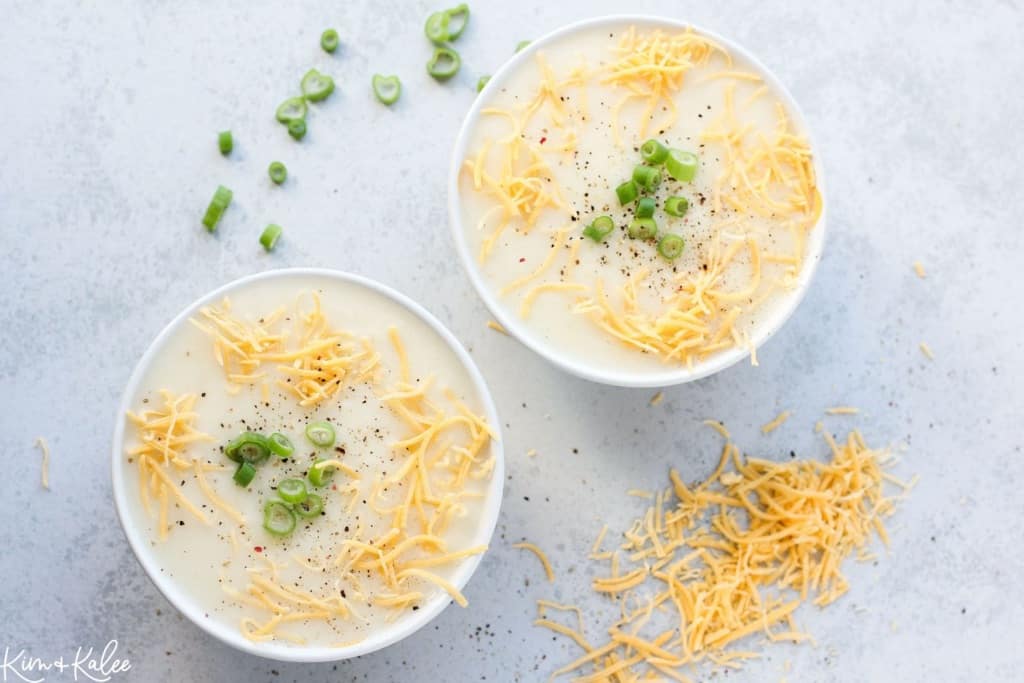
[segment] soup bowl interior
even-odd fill
[[[690,29],[716,42],[748,62],[784,105],[791,119],[807,139],[812,150],[817,150],[805,119],[793,97],[773,73],[743,47],[708,30],[680,21],[659,17],[635,15],[614,15],[577,22],[554,31],[532,42],[506,62],[487,83],[465,117],[454,147],[449,170],[448,199],[449,224],[463,268],[477,292],[496,320],[516,339],[557,367],[576,376],[599,383],[628,387],[665,387],[697,380],[719,372],[750,356],[750,348],[735,346],[714,354],[688,368],[668,363],[655,370],[639,372],[589,362],[588,356],[570,348],[553,344],[528,326],[514,310],[500,300],[494,286],[488,283],[469,242],[462,209],[463,199],[460,178],[474,132],[490,102],[490,96],[506,87],[510,80],[533,60],[537,52],[556,42],[598,29],[616,29],[629,26],[639,29],[675,31]],[[816,224],[807,236],[804,262],[793,287],[771,311],[760,318],[749,340],[754,349],[759,347],[775,334],[791,316],[805,295],[814,275],[824,248],[827,206],[820,155],[814,154],[815,185],[821,197],[821,211]]]
[[[113,497],[120,521],[130,545],[142,567],[166,599],[200,628],[225,643],[245,652],[281,661],[312,662],[342,660],[379,650],[410,635],[434,619],[452,600],[445,592],[438,591],[415,611],[369,634],[360,641],[338,647],[294,645],[272,640],[257,642],[246,638],[239,630],[209,616],[207,609],[177,581],[164,572],[138,511],[128,498],[138,493],[128,483],[128,459],[125,454],[127,412],[133,408],[148,370],[161,359],[161,354],[171,337],[202,308],[253,284],[279,283],[287,288],[290,281],[306,281],[310,278],[326,281],[338,281],[392,301],[429,327],[441,340],[468,375],[483,416],[499,437],[491,442],[495,465],[485,492],[473,544],[485,545],[489,543],[495,527],[501,502],[504,464],[499,432],[500,425],[492,399],[483,378],[465,349],[441,323],[417,303],[396,291],[363,277],[331,270],[302,268],[269,271],[236,280],[202,297],[174,318],[160,333],[148,348],[132,373],[120,404],[113,437],[112,466]],[[451,577],[451,583],[460,590],[466,585],[482,558],[482,553],[462,560]]]

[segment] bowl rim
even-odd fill
[[[475,540],[491,545],[502,501],[505,463],[501,426],[492,396],[481,373],[465,348],[443,324],[421,305],[393,288],[360,275],[324,268],[283,268],[260,272],[236,279],[200,297],[173,318],[151,342],[134,368],[119,404],[113,436],[111,470],[114,502],[119,521],[135,556],[150,579],[167,601],[203,631],[224,643],[244,652],[279,661],[312,663],[343,660],[373,652],[393,644],[411,635],[437,617],[453,600],[442,590],[412,616],[396,621],[384,630],[345,647],[297,646],[270,641],[256,642],[248,640],[238,630],[204,615],[204,611],[175,580],[160,571],[159,565],[148,549],[149,543],[140,527],[134,524],[128,511],[124,460],[125,414],[143,378],[171,336],[202,306],[255,282],[283,278],[310,276],[337,280],[365,288],[390,299],[424,322],[440,336],[468,374],[487,418],[497,437],[491,441],[495,463],[481,515],[485,520]],[[459,590],[463,589],[479,566],[485,552],[461,561],[451,581]]]
[[[803,133],[813,153],[816,185],[822,204],[821,213],[806,242],[807,253],[794,290],[780,302],[770,318],[761,322],[751,337],[753,348],[758,349],[788,321],[806,294],[823,254],[826,234],[827,204],[821,154],[805,117],[797,102],[778,77],[755,56],[737,43],[714,32],[692,23],[655,15],[633,14],[613,14],[573,22],[555,30],[530,43],[501,66],[483,88],[466,114],[452,150],[448,182],[448,204],[449,224],[463,268],[477,292],[493,316],[517,340],[558,368],[575,376],[602,384],[625,387],[667,387],[690,382],[709,376],[727,368],[750,355],[750,350],[735,347],[714,355],[691,369],[674,367],[657,372],[620,371],[589,365],[534,334],[516,314],[498,300],[495,290],[485,282],[468,245],[459,202],[459,179],[470,133],[478,121],[490,94],[507,80],[508,76],[535,53],[554,41],[577,32],[612,25],[630,24],[652,28],[689,29],[716,41],[748,61],[774,90],[787,108],[787,113]]]

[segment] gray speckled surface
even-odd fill
[[[744,43],[788,84],[812,125],[827,170],[831,235],[814,288],[788,325],[761,350],[761,368],[740,365],[706,381],[669,390],[661,406],[647,406],[651,392],[603,388],[561,375],[513,341],[485,329],[486,313],[456,263],[446,226],[444,186],[449,152],[478,74],[492,71],[519,41],[582,17],[623,9],[622,2],[474,2],[472,26],[459,44],[467,66],[453,83],[441,88],[422,75],[428,48],[420,33],[428,3],[180,2],[5,2],[1,31],[0,229],[5,290],[0,313],[0,414],[6,491],[0,498],[0,644],[47,659],[116,637],[134,669],[116,681],[538,680],[577,653],[569,644],[531,626],[535,598],[588,601],[588,566],[577,561],[604,519],[624,525],[641,507],[624,489],[659,485],[671,463],[693,480],[709,472],[718,441],[698,420],[722,417],[743,446],[755,453],[821,452],[811,426],[828,404],[857,404],[865,413],[833,424],[862,426],[872,441],[908,445],[900,469],[921,474],[921,484],[894,520],[892,554],[850,569],[854,589],[831,609],[802,611],[801,622],[817,636],[819,647],[778,647],[736,680],[772,680],[814,681],[1019,679],[1024,657],[1015,637],[1024,631],[1024,498],[1021,494],[1022,259],[1020,173],[1024,12],[1016,2],[977,3],[971,9],[874,1],[831,7],[823,3],[632,2],[628,9],[685,17]],[[134,561],[117,522],[109,494],[109,443],[117,400],[134,363],[163,324],[197,296],[239,275],[286,265],[326,266],[361,272],[414,295],[465,341],[488,379],[507,430],[507,497],[494,547],[468,587],[469,610],[450,609],[418,635],[386,651],[336,665],[282,665],[237,653],[203,635],[163,600]],[[275,105],[313,64],[337,75],[341,91],[313,113],[307,142],[295,146],[269,118]],[[236,202],[213,239],[199,228],[198,218],[218,181],[235,188]],[[394,111],[377,106],[368,96],[368,74],[376,70],[401,73],[407,91]],[[540,580],[535,559],[509,546],[525,536],[548,549],[561,578],[553,588]],[[52,441],[52,492],[39,491],[35,436]],[[287,226],[280,250],[267,257],[255,239],[269,219]],[[263,170],[272,158],[285,159],[293,175],[285,188],[271,190]],[[333,59],[318,51],[319,31],[338,26],[345,46]],[[216,152],[214,132],[227,126],[236,131],[237,153],[226,162]],[[784,407],[795,416],[768,439],[756,429]],[[929,269],[923,282],[910,269],[916,258]],[[923,339],[936,351],[932,363],[917,348]]]

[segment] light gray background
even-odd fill
[[[587,587],[593,568],[581,559],[604,519],[621,529],[643,506],[623,491],[663,484],[670,464],[694,480],[709,473],[719,442],[699,421],[722,417],[746,450],[757,455],[821,454],[823,446],[811,429],[825,407],[838,403],[861,406],[863,416],[829,421],[834,431],[860,425],[871,441],[906,449],[899,471],[921,474],[921,484],[893,521],[893,551],[874,564],[850,566],[853,590],[827,611],[805,607],[799,621],[818,637],[819,647],[777,647],[734,681],[1020,680],[1024,629],[1021,345],[1022,250],[1022,10],[1017,2],[953,4],[710,2],[473,2],[472,25],[458,44],[465,66],[455,81],[440,87],[423,73],[429,50],[420,30],[432,4],[384,2],[71,2],[7,1],[0,8],[0,273],[0,416],[4,491],[0,496],[0,643],[47,659],[116,637],[135,668],[119,681],[538,680],[578,654],[573,646],[531,626],[536,597],[577,600],[598,610]],[[332,267],[375,277],[419,299],[466,343],[491,385],[505,428],[508,475],[505,504],[493,546],[467,590],[469,609],[450,608],[423,632],[389,650],[338,665],[284,665],[233,652],[178,616],[150,584],[127,547],[112,506],[109,478],[110,441],[117,401],[134,364],[163,324],[199,295],[239,276],[270,268],[301,265]],[[489,316],[458,266],[446,223],[445,186],[450,151],[478,75],[494,71],[518,42],[577,19],[626,9],[692,20],[747,45],[789,86],[811,123],[827,173],[830,236],[813,290],[785,328],[760,351],[761,368],[740,365],[708,380],[669,390],[662,405],[649,407],[651,391],[610,389],[563,376],[515,342],[483,327]],[[295,145],[273,121],[272,112],[311,65],[335,75],[340,91],[311,113],[308,139]],[[198,219],[218,182],[235,189],[235,202],[213,238],[202,230]],[[393,110],[371,100],[368,77],[375,71],[400,73],[406,92]],[[525,537],[548,549],[560,578],[553,587],[543,581],[535,558],[509,546]],[[53,447],[52,492],[40,490],[36,435],[47,436]],[[255,239],[269,220],[286,227],[279,251],[265,255]],[[285,188],[270,187],[264,168],[275,157],[286,161],[291,175]],[[318,50],[319,33],[336,26],[345,46],[332,58]],[[226,161],[216,152],[215,131],[233,129],[237,151]],[[795,416],[768,439],[757,428],[784,408]],[[923,282],[910,269],[917,258],[929,269]],[[931,363],[917,349],[922,340],[936,351]]]

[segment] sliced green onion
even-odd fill
[[[444,12],[448,20],[447,25],[448,41],[455,41],[462,35],[468,24],[470,16],[470,11],[467,4],[463,3],[453,8],[449,9]]]
[[[225,156],[231,153],[233,146],[233,139],[231,131],[223,131],[218,134],[218,146],[221,154]]]
[[[449,79],[457,73],[461,65],[461,59],[458,53],[453,49],[446,47],[437,47],[427,65],[427,71],[434,78],[439,81],[445,81]]]
[[[322,497],[316,494],[308,494],[304,500],[293,505],[294,512],[299,516],[305,518],[311,518],[320,515],[323,510],[323,501]]]
[[[285,501],[289,503],[300,503],[306,499],[307,495],[307,488],[303,480],[294,478],[290,478],[280,481],[277,488],[278,495]]]
[[[374,74],[372,78],[372,89],[377,99],[384,104],[389,106],[399,99],[401,92],[401,81],[396,75],[386,76],[378,74]]]
[[[248,486],[252,481],[257,471],[254,465],[248,462],[242,462],[237,469],[233,476],[234,481],[240,486]]]
[[[698,166],[698,160],[697,156],[689,152],[676,149],[671,149],[665,161],[665,166],[670,176],[676,180],[684,182],[688,182],[693,180],[696,174]]]
[[[267,437],[267,445],[269,450],[276,455],[282,458],[286,458],[292,455],[294,451],[294,447],[290,439],[283,434],[276,432]]]
[[[594,219],[591,224],[585,227],[583,231],[583,235],[597,242],[603,241],[614,229],[614,222],[610,216],[603,215]]]
[[[339,45],[339,35],[335,29],[327,29],[321,34],[320,44],[323,50],[328,53],[334,53]]]
[[[685,242],[683,238],[674,234],[666,234],[660,240],[657,247],[658,253],[667,260],[674,260],[682,254],[685,246]]]
[[[689,205],[687,198],[679,196],[672,196],[665,200],[664,211],[670,215],[677,217],[682,217],[687,212]]]
[[[316,446],[322,448],[328,448],[334,445],[336,436],[333,426],[328,421],[318,421],[310,423],[306,426],[305,433],[310,442]]]
[[[287,504],[281,501],[275,500],[271,500],[266,503],[264,507],[264,517],[263,526],[266,531],[276,536],[285,536],[292,533],[296,525],[296,518],[295,514]]]
[[[658,165],[664,162],[668,155],[668,149],[658,141],[653,139],[649,139],[641,146],[640,151],[641,155],[645,162],[654,165]]]
[[[282,227],[276,224],[269,224],[260,235],[259,241],[266,251],[269,252],[273,250],[282,233]]]
[[[448,26],[450,18],[447,12],[443,11],[438,11],[429,15],[424,28],[425,36],[433,43],[440,45],[448,41],[450,37]]]
[[[269,176],[273,183],[280,185],[287,179],[287,168],[282,162],[274,161],[269,165],[268,172]]]
[[[300,85],[303,96],[307,101],[314,102],[319,102],[325,99],[334,91],[335,85],[332,77],[321,73],[315,69],[310,69],[303,77]]]
[[[270,451],[265,437],[258,433],[246,431],[231,441],[225,448],[225,455],[233,461],[241,463],[246,462],[256,465],[264,461],[269,455]]]
[[[298,141],[304,137],[307,131],[306,120],[298,119],[288,122],[287,126],[289,135]]]
[[[482,91],[491,78],[492,77],[488,75],[484,75],[478,79],[476,89],[478,93]]]
[[[653,217],[657,205],[655,200],[650,197],[643,197],[639,199],[635,212],[635,216],[638,218],[649,218]]]
[[[656,237],[658,230],[657,225],[653,218],[634,218],[629,225],[627,229],[627,233],[631,238],[636,239],[648,240]]]
[[[305,99],[301,97],[293,97],[282,103],[276,110],[276,118],[279,122],[287,124],[291,121],[304,119],[306,117],[308,108]]]
[[[231,190],[223,186],[218,186],[208,206],[202,219],[202,224],[206,227],[209,232],[214,232],[219,221],[231,202],[233,195]]]
[[[626,205],[634,201],[637,197],[639,193],[639,189],[637,185],[632,179],[616,187],[615,191],[621,205]]]
[[[327,484],[333,478],[334,472],[334,466],[330,464],[326,461],[321,459],[317,459],[310,468],[308,474],[309,481],[316,487],[321,487]]]
[[[523,40],[516,44],[515,50],[515,54],[522,50],[526,47],[530,45],[532,41],[530,40]]]
[[[655,191],[661,182],[661,175],[659,170],[655,167],[644,165],[639,165],[634,168],[632,176],[633,181],[641,188],[647,191]]]

